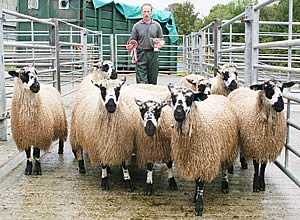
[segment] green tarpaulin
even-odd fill
[[[113,3],[118,11],[127,19],[141,19],[142,17],[141,10],[141,6],[134,6],[116,2],[112,0],[93,0],[93,2],[95,9],[102,7],[108,4]],[[176,35],[174,36],[170,36],[171,43],[175,43],[178,39],[178,35],[175,24],[175,21],[172,13],[168,11],[166,11],[154,9],[151,17],[161,23],[166,23],[166,27],[169,32],[169,35]]]

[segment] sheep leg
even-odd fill
[[[241,151],[240,149],[240,158],[241,168],[244,169],[248,169],[248,166],[247,161],[244,156],[243,153],[242,149]]]
[[[33,157],[35,161],[34,171],[34,175],[42,175],[40,160],[40,150],[39,148],[35,148],[34,146],[33,151]]]
[[[85,174],[86,172],[84,164],[83,155],[83,151],[81,147],[80,146],[79,150],[75,151],[76,157],[78,161],[78,166],[80,175],[81,174]]]
[[[25,171],[25,175],[31,175],[32,173],[32,168],[31,153],[31,147],[30,147],[25,150],[27,159],[27,163]]]
[[[253,160],[254,169],[254,173],[253,186],[253,192],[259,192],[259,161]]]
[[[107,171],[107,167],[106,165],[102,165],[101,180],[101,184],[102,190],[109,190],[108,177]]]
[[[222,164],[222,187],[221,185],[222,189],[222,192],[225,194],[229,193],[229,183],[228,178],[227,167],[228,167],[226,162],[225,162],[223,163]]]
[[[265,174],[265,170],[267,163],[268,162],[263,162],[261,163],[260,172],[259,183],[259,187],[260,191],[265,191],[265,182],[264,178]]]
[[[167,163],[166,164],[168,168],[168,177],[169,189],[172,190],[177,190],[177,184],[174,177],[173,167],[172,164],[173,166],[173,161],[171,160]]]
[[[123,175],[126,186],[127,191],[129,192],[133,192],[133,188],[131,183],[130,176],[129,172],[128,167],[125,162],[122,162],[122,167]]]
[[[144,191],[144,195],[149,196],[153,194],[153,174],[152,176],[153,172],[153,163],[149,162],[148,164],[147,162],[147,176],[146,183]]]
[[[59,143],[58,154],[63,154],[64,148],[64,141],[61,139],[59,139]]]
[[[194,196],[195,200],[195,215],[198,216],[202,216],[203,212],[203,193],[204,181],[201,181],[200,178],[196,180],[196,187],[195,198]]]

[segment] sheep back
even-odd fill
[[[247,88],[241,88],[233,91],[228,97],[234,106],[239,120],[240,138],[240,144],[246,159],[251,159],[267,161],[274,161],[279,155],[285,143],[287,130],[286,121],[284,114],[284,112],[277,113],[269,103],[263,102],[265,96],[262,91],[253,91]]]
[[[237,119],[235,114],[231,107],[229,101],[226,97],[217,95],[212,95],[203,102],[194,102],[191,110],[186,120],[182,125],[181,129],[176,127],[173,129],[171,141],[172,149],[172,157],[176,163],[176,170],[178,174],[184,177],[196,179],[200,177],[200,179],[207,182],[211,182],[218,174],[221,163],[228,160],[232,161],[236,158],[238,150],[238,134]]]

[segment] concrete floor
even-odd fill
[[[92,168],[89,163],[86,164],[87,174],[83,175],[78,174],[77,162],[74,158],[68,141],[66,142],[64,155],[57,155],[57,144],[41,157],[43,176],[27,176],[23,175],[25,167],[25,152],[18,153],[10,136],[9,141],[0,143],[0,219],[118,219],[194,219],[194,205],[192,201],[194,189],[194,182],[178,178],[178,191],[168,191],[167,170],[165,166],[161,164],[155,165],[154,178],[154,195],[150,197],[143,196],[143,189],[145,177],[144,170],[137,169],[135,165],[130,166],[132,182],[135,187],[134,193],[128,193],[122,180],[121,168],[117,167],[112,167],[112,174],[109,178],[111,188],[109,192],[102,191],[100,185],[100,168]],[[266,172],[266,192],[252,193],[253,165],[249,162],[249,170],[240,170],[240,164],[236,161],[234,174],[229,176],[230,184],[230,194],[224,195],[221,191],[221,177],[216,178],[212,183],[204,185],[204,214],[202,218],[209,219],[300,219],[300,189],[284,174],[273,164],[268,165]],[[159,79],[159,83],[165,85],[169,82],[178,82],[179,77],[163,75]],[[299,160],[291,156],[290,166],[300,177]],[[75,94],[64,97],[64,100],[69,116]],[[299,143],[299,135],[294,130],[290,141],[294,144]],[[134,76],[127,76],[129,84],[134,82]],[[299,121],[299,113],[293,112],[295,119]]]

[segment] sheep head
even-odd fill
[[[238,88],[237,70],[237,66],[236,64],[228,63],[222,66],[218,66],[217,72],[221,75],[225,85],[231,91],[232,91],[237,88]]]
[[[152,100],[144,101],[144,102],[140,100],[135,99],[136,104],[139,106],[140,113],[144,123],[144,128],[146,135],[150,136],[154,136],[154,135],[156,132],[156,130],[159,126],[159,121],[161,114],[162,108],[167,105],[167,102],[164,101],[160,103]]]
[[[111,61],[107,60],[103,60],[105,61],[100,61],[94,64],[93,65],[95,69],[95,70],[99,70],[102,71],[103,74],[105,74],[107,79],[117,79],[117,73],[115,69],[114,65]]]
[[[18,70],[12,70],[8,72],[8,74],[15,78],[15,77],[19,78],[22,82],[25,89],[28,90],[29,90],[34,93],[38,93],[40,89],[40,84],[37,77],[37,72],[35,68],[30,66],[28,67],[24,67]]]
[[[192,90],[183,86],[176,86],[171,83],[168,86],[169,90],[171,93],[172,105],[174,109],[174,117],[177,122],[183,122],[190,111],[193,102],[196,101],[201,101],[206,99],[207,95],[201,92],[195,92]]]
[[[101,95],[101,97],[108,112],[110,113],[114,113],[116,110],[117,106],[119,102],[120,91],[122,86],[126,82],[126,78],[125,76],[122,80],[118,79],[111,80],[113,79],[106,80],[106,79],[99,82],[92,81],[93,84],[100,89]]]
[[[280,112],[283,111],[284,107],[284,103],[282,95],[283,89],[286,88],[293,86],[296,83],[292,82],[287,82],[283,83],[274,79],[263,82],[262,84],[258,84],[252,85],[251,84],[250,89],[255,90],[262,90],[264,95],[265,95],[266,99],[274,109],[276,112]]]
[[[209,95],[211,94],[211,83],[209,79],[208,78],[198,79],[198,80],[186,78],[187,82],[188,82],[194,86],[196,89],[197,87],[197,91]]]

